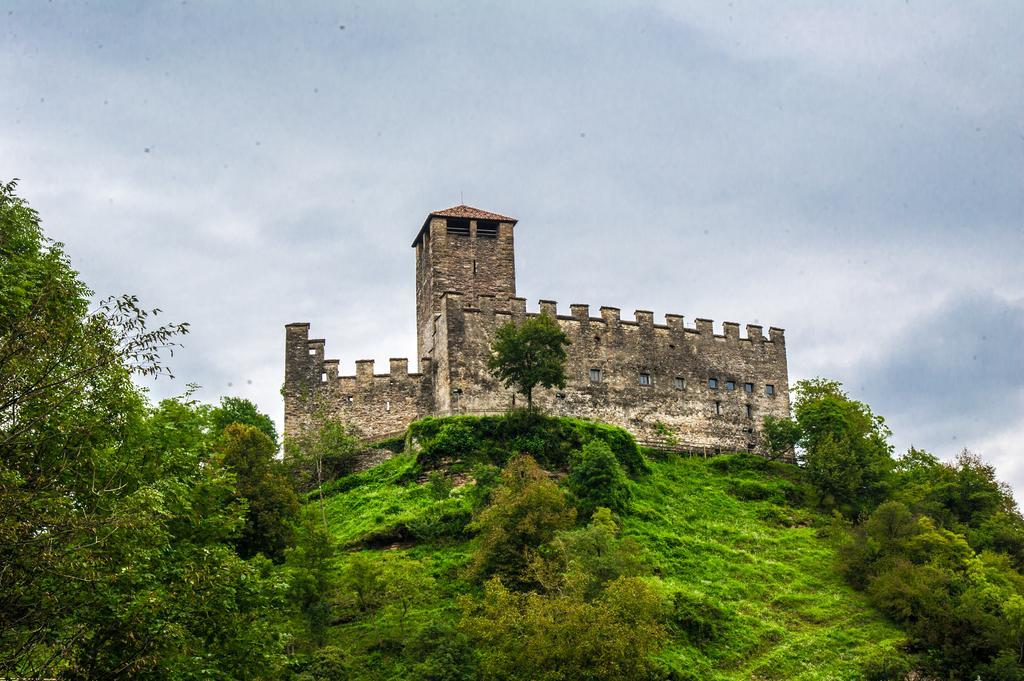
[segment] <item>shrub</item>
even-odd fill
[[[699,647],[706,645],[720,636],[731,618],[730,612],[702,593],[687,591],[678,591],[672,595],[672,615],[671,622],[674,629],[687,637],[691,643]]]
[[[477,447],[476,439],[472,430],[468,424],[460,420],[443,424],[438,431],[425,446],[423,453],[424,461],[432,465],[437,466],[446,460],[457,461],[463,460],[470,456]]]
[[[449,477],[440,471],[433,471],[427,475],[427,483],[431,496],[436,500],[441,501],[447,499],[450,495],[453,488],[453,484]]]
[[[546,468],[564,470],[568,468],[573,453],[590,441],[599,440],[606,443],[625,470],[632,476],[648,473],[649,469],[633,437],[625,429],[580,419],[545,416],[536,412],[517,410],[504,415],[479,417],[461,416],[441,418],[429,417],[410,424],[409,437],[422,445],[421,460],[426,466],[437,466],[443,458],[454,459],[457,465],[469,466],[482,463],[502,465],[515,454],[528,454]]]
[[[470,527],[480,533],[479,542],[473,557],[471,571],[478,575],[502,574],[515,582],[522,580],[531,553],[554,537],[557,531],[573,527],[575,520],[575,509],[570,506],[565,494],[529,456],[520,456],[511,460],[501,475],[500,483],[493,493],[491,503],[481,511]]]
[[[628,509],[631,497],[630,489],[618,461],[607,444],[600,440],[593,440],[585,445],[573,458],[568,479],[569,488],[577,498],[580,511],[584,516],[589,517],[597,507],[605,507],[617,513],[623,513]]]

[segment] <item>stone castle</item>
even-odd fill
[[[418,372],[410,372],[407,358],[391,358],[388,373],[375,373],[373,360],[356,360],[355,375],[340,375],[338,359],[325,359],[325,340],[309,338],[309,323],[293,323],[286,326],[285,385],[285,434],[295,434],[317,413],[348,422],[368,441],[398,434],[412,421],[427,415],[500,413],[516,406],[516,395],[491,376],[486,365],[495,328],[537,314],[552,315],[569,338],[566,389],[536,390],[535,403],[549,413],[591,418],[622,426],[645,442],[669,441],[695,451],[762,451],[760,432],[763,416],[789,416],[788,373],[783,329],[773,327],[766,338],[760,325],[747,325],[744,338],[737,323],[724,322],[722,335],[714,332],[712,320],[698,319],[688,328],[682,315],[665,314],[665,324],[656,324],[651,311],[637,310],[633,320],[622,319],[618,307],[600,307],[600,316],[591,316],[589,305],[570,304],[570,315],[559,315],[556,302],[541,299],[538,312],[528,312],[525,299],[516,297],[514,242],[515,219],[463,205],[429,214],[415,237]]]

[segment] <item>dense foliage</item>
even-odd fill
[[[134,297],[105,300],[90,310],[90,292],[71,267],[61,245],[45,239],[36,214],[14,195],[14,183],[0,186],[0,676],[38,678],[247,678],[273,676],[284,660],[285,576],[260,554],[246,560],[238,551],[248,532],[250,500],[262,491],[248,492],[244,447],[221,453],[216,446],[220,431],[209,409],[186,398],[149,405],[131,377],[168,373],[160,358],[188,328],[184,325],[150,327],[156,312],[142,309]],[[268,437],[254,430],[263,440],[260,456],[266,459]]]
[[[840,550],[840,566],[850,582],[867,593],[873,604],[905,627],[923,670],[953,678],[1024,679],[1024,553],[1024,521],[1007,486],[997,481],[993,468],[965,450],[953,463],[942,463],[928,453],[913,449],[900,459],[893,459],[884,421],[863,404],[847,397],[837,382],[818,380],[797,383],[793,420],[772,422],[770,433],[779,440],[802,446],[805,477],[814,490],[813,499],[820,507],[842,511],[847,521],[837,520],[832,531]]]
[[[519,323],[509,322],[501,326],[496,330],[488,365],[489,369],[506,387],[513,388],[527,398],[528,409],[533,407],[533,392],[536,386],[564,388],[566,383],[565,364],[567,356],[565,349],[571,342],[553,317],[547,314],[540,314],[526,319]]]
[[[584,445],[580,451],[572,458],[568,480],[568,485],[577,500],[581,513],[588,517],[599,507],[605,507],[617,513],[625,512],[628,508],[631,495],[626,478],[621,467],[607,443],[601,440],[592,440]]]
[[[219,405],[210,410],[210,418],[214,432],[223,432],[230,424],[240,424],[254,427],[264,434],[272,444],[275,454],[278,447],[278,436],[275,424],[269,416],[260,412],[255,404],[249,400],[235,397],[222,397]]]
[[[409,426],[409,442],[422,449],[419,458],[423,466],[432,467],[443,465],[454,470],[470,470],[478,464],[502,465],[514,454],[528,454],[544,467],[551,470],[567,470],[575,454],[590,441],[599,440],[605,443],[628,474],[634,476],[644,474],[648,469],[633,437],[621,428],[582,419],[568,418],[555,418],[526,410],[517,410],[501,416],[461,416],[442,418],[427,417]]]

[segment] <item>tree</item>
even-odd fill
[[[186,400],[172,400],[151,408],[132,382],[132,376],[168,374],[161,357],[188,328],[183,324],[150,328],[156,310],[144,310],[133,296],[105,300],[90,310],[90,290],[79,280],[61,246],[45,238],[36,213],[16,196],[14,183],[0,184],[0,677],[156,678],[273,676],[280,647],[269,626],[281,584],[267,574],[265,561],[243,562],[232,545],[244,519],[244,507],[235,501],[232,476],[212,455],[206,410]]]
[[[799,381],[795,389],[794,413],[800,436],[799,443],[804,450],[803,459],[809,480],[819,492],[823,505],[837,507],[851,518],[868,512],[884,499],[893,465],[892,448],[888,441],[890,433],[882,417],[873,414],[867,405],[849,398],[839,382],[822,379]]]
[[[597,507],[605,507],[617,513],[621,513],[628,509],[631,498],[631,492],[625,475],[615,455],[604,441],[595,439],[585,444],[581,450],[573,456],[570,466],[568,485],[578,501],[578,506],[583,515],[588,518]]]
[[[547,592],[579,591],[588,599],[595,597],[608,583],[622,576],[632,577],[644,575],[647,571],[643,562],[641,547],[634,539],[619,537],[619,528],[610,510],[606,508],[597,508],[588,526],[581,528],[559,531],[551,542],[542,548],[532,559],[529,570],[532,580],[538,584]]]
[[[527,319],[517,326],[514,322],[506,323],[497,329],[492,346],[492,355],[488,362],[488,369],[506,386],[526,396],[529,410],[533,408],[533,391],[536,386],[564,388],[566,383],[565,364],[567,355],[565,348],[571,342],[551,315],[541,314]]]
[[[222,397],[219,406],[212,409],[210,415],[215,434],[223,432],[225,428],[234,423],[252,426],[258,429],[271,440],[276,453],[278,446],[278,436],[274,422],[269,416],[260,412],[255,404],[249,400],[236,397]]]
[[[591,602],[578,592],[544,595],[534,592],[523,594],[508,590],[497,576],[486,583],[483,598],[477,601],[464,598],[462,628],[478,646],[480,679],[560,680],[645,679],[665,678],[648,657],[667,639],[665,620],[667,604],[651,585],[637,577],[621,577],[613,581]]]
[[[298,516],[300,507],[298,497],[280,462],[274,459],[276,447],[269,437],[256,427],[233,422],[221,433],[217,446],[226,466],[235,473],[237,495],[248,502],[245,525],[237,543],[239,554],[245,559],[260,553],[277,562],[284,561],[284,550],[294,542],[293,523]]]
[[[515,583],[522,580],[532,552],[553,538],[556,532],[573,526],[576,515],[565,494],[528,455],[520,455],[510,460],[501,475],[499,485],[492,494],[490,504],[482,510],[469,526],[479,534],[478,544],[471,563],[471,571],[480,575],[501,574]]]
[[[286,564],[290,574],[289,587],[289,603],[297,611],[305,632],[305,647],[318,648],[326,644],[326,632],[330,621],[332,600],[337,589],[336,571],[333,564],[336,551],[329,534],[308,507],[298,524],[296,543],[286,551]]]
[[[789,417],[781,418],[770,416],[766,416],[763,420],[762,438],[766,448],[772,459],[776,459],[792,455],[795,447],[800,440],[801,433],[798,423]]]

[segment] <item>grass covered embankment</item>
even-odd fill
[[[632,502],[618,517],[620,538],[632,539],[645,566],[642,575],[669,604],[661,624],[666,636],[652,657],[664,678],[721,679],[838,679],[883,678],[905,637],[845,582],[835,568],[835,553],[822,532],[828,520],[802,507],[801,470],[744,454],[708,459],[651,456],[632,459],[622,430],[568,419],[548,419],[540,432],[525,433],[521,424],[510,426],[499,418],[463,419],[432,419],[411,428],[421,446],[362,473],[337,480],[324,487],[324,509],[333,539],[341,549],[335,562],[337,617],[327,631],[328,647],[320,653],[353,679],[476,678],[490,650],[465,627],[464,612],[483,597],[485,578],[467,569],[479,542],[469,524],[487,502],[504,456],[530,446],[541,464],[565,487],[564,471],[577,447],[594,438],[609,442],[621,464],[634,475],[627,482]],[[523,646],[549,645],[542,632],[536,633]]]

